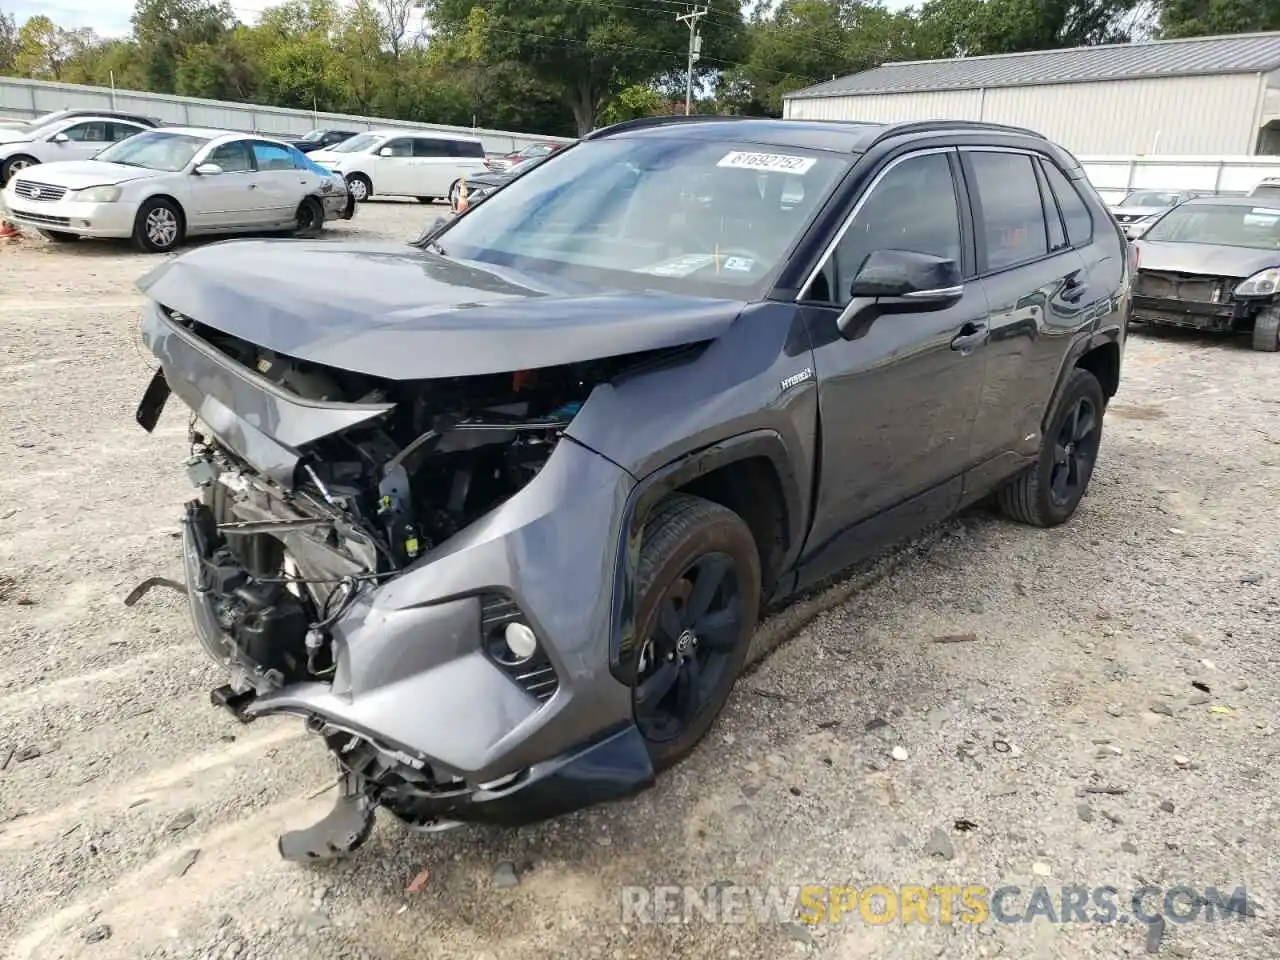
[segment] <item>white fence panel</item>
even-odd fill
[[[1110,203],[1117,202],[1132,189],[1194,190],[1212,192],[1247,194],[1264,178],[1280,176],[1280,157],[1235,156],[1149,156],[1134,155],[1113,157],[1078,157],[1087,176],[1104,200]]]
[[[545,136],[527,133],[318,112],[97,87],[0,77],[0,117],[28,118],[59,109],[110,109],[139,113],[171,123],[273,134],[301,134],[315,127],[369,129],[387,127],[456,132],[480,137],[488,153],[506,154],[534,142],[570,142],[568,138]]]

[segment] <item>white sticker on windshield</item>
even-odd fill
[[[769,171],[775,171],[804,174],[817,162],[815,158],[767,153],[734,151],[727,154],[717,163],[717,167]]]
[[[728,256],[723,263],[723,269],[727,271],[742,272],[751,272],[754,267],[754,259],[738,256]]]
[[[715,259],[713,255],[701,254],[694,254],[679,257],[652,265],[639,271],[658,276],[679,277],[688,276],[711,264]]]

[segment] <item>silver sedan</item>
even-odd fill
[[[7,182],[3,196],[11,220],[22,227],[33,228],[51,241],[64,242],[86,237],[132,238],[146,252],[167,252],[188,236],[282,230],[315,236],[329,219],[349,219],[355,210],[343,178],[314,163],[294,146],[262,137],[195,128],[168,127],[144,132],[111,146],[87,161],[50,163],[22,170]]]

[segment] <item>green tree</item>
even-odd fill
[[[0,10],[0,74],[10,73],[14,70],[16,57],[18,50],[18,29],[14,17]]]
[[[185,51],[202,44],[217,47],[226,37],[235,20],[230,4],[225,0],[138,0],[132,19],[133,31],[148,88],[154,91],[171,93],[176,91],[179,66]]]
[[[783,95],[794,90],[839,75],[865,70],[891,59],[908,59],[915,55],[916,22],[910,11],[891,11],[882,5],[854,0],[783,0],[776,8],[759,10],[752,16],[750,53],[742,66],[723,77],[719,95],[733,105],[736,113],[780,112]]]
[[[482,41],[484,63],[515,62],[556,92],[572,110],[579,134],[590,131],[602,106],[628,86],[645,83],[684,65],[689,36],[687,27],[674,19],[679,7],[660,0],[632,0],[626,4],[596,0],[429,0],[428,10],[433,24],[446,39],[475,31],[472,11],[480,7],[485,13]],[[703,38],[699,74],[705,77],[741,54],[745,40],[739,0],[708,0],[709,13],[699,24]]]
[[[603,108],[601,117],[603,124],[613,124],[628,120],[660,115],[668,111],[670,100],[648,85],[635,84],[624,89]]]
[[[17,50],[14,59],[14,72],[25,77],[47,80],[59,80],[63,78],[63,71],[73,52],[73,42],[71,34],[57,26],[46,15],[38,15],[28,19],[20,28],[17,35]]]
[[[113,85],[125,89],[144,89],[147,83],[139,61],[137,45],[130,39],[103,39],[95,37],[79,46],[74,55],[65,65],[63,78],[66,82],[105,86]]]
[[[1280,0],[1164,0],[1160,5],[1160,34],[1166,38],[1174,38],[1280,30]]]

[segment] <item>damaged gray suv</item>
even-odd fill
[[[698,745],[719,714],[743,665],[759,612],[990,495],[1017,521],[1048,527],[1069,519],[1090,483],[1108,401],[1118,388],[1133,266],[1127,243],[1070,154],[1028,130],[956,121],[882,125],[684,117],[630,122],[592,133],[413,245],[268,240],[219,242],[178,256],[145,276],[144,339],[161,363],[136,416],[151,431],[172,391],[193,412],[190,474],[200,493],[186,505],[182,545],[196,635],[229,676],[213,698],[244,721],[281,712],[300,716],[336,757],[342,791],[331,815],[280,839],[282,855],[301,860],[342,855],[367,838],[377,809],[426,832],[469,822],[524,824],[636,793]]]

